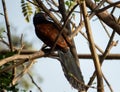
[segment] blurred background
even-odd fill
[[[36,61],[29,71],[30,71],[33,78],[38,85],[39,85],[43,92],[78,92],[74,88],[73,89],[64,76],[60,63],[57,60],[49,58],[39,58],[41,59],[37,59]],[[39,51],[43,43],[36,37],[32,20],[32,16],[29,23],[25,21],[25,19],[22,13],[21,4],[21,0],[5,0],[8,14],[8,18],[10,23],[10,29],[12,30],[11,34],[19,38],[20,38],[23,33],[23,35],[24,41],[27,43],[30,48],[29,49],[35,50]],[[105,60],[102,66],[102,69],[103,73],[111,85],[114,91],[115,92],[120,92],[120,80],[119,82],[120,74],[119,68],[120,64],[120,60]],[[107,44],[109,38],[108,38],[106,34],[103,30],[104,30],[99,22],[99,20],[97,20],[97,17],[93,17],[90,22],[91,22],[91,25],[95,42],[96,44],[104,50]],[[80,59],[80,65],[84,78],[86,84],[89,80],[94,70],[94,68],[93,61],[88,59]],[[19,81],[18,87],[22,90],[20,92],[25,89],[26,90],[28,90],[25,92],[31,92],[29,91],[35,92],[39,92],[37,88],[33,85],[31,80],[28,75],[29,74],[25,74]],[[75,37],[75,41],[77,48],[77,50],[79,54],[86,54],[90,53],[89,48],[88,42],[86,40],[81,34],[79,34]],[[120,52],[120,43],[118,42],[117,46],[112,48],[111,53],[119,54]],[[0,26],[1,28],[6,26],[5,23],[4,17],[1,15],[0,16]],[[115,13],[116,17],[120,16],[120,9],[117,9]],[[0,4],[0,13],[3,13],[3,9],[1,1]],[[105,92],[109,92],[109,89],[105,83],[104,88],[105,86]],[[91,89],[87,92],[96,92],[96,89],[90,88]],[[116,40],[120,40],[120,36],[116,34],[115,39]],[[78,16],[76,14],[74,22],[78,22]],[[96,86],[96,82],[95,80],[93,86]],[[83,29],[83,33],[85,31],[84,27]],[[111,30],[110,27],[109,30]],[[14,40],[16,39],[15,37]],[[114,0],[116,1],[118,0]]]

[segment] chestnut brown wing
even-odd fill
[[[54,43],[56,38],[59,33],[58,29],[56,28],[54,24],[50,23],[44,23],[46,24],[42,23],[35,26],[36,35],[39,37],[37,38],[39,38],[46,44],[51,47],[52,47]],[[56,48],[57,49],[61,50],[65,52],[68,50],[68,46],[66,42],[62,36],[60,36],[57,41]]]

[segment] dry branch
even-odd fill
[[[106,0],[106,2],[110,4],[114,4],[115,3],[111,0]],[[116,6],[116,7],[120,8],[120,4],[118,4],[114,6]]]
[[[98,92],[104,92],[104,88],[103,84],[102,73],[99,60],[98,55],[97,55],[95,47],[93,38],[91,29],[88,15],[85,0],[81,5],[81,9],[83,14],[85,25],[86,30],[89,42],[90,46],[91,53],[93,57],[94,64],[97,76],[97,82]]]
[[[114,43],[112,44],[113,39],[115,34],[115,31],[113,31],[113,32],[107,46],[105,51],[100,59],[100,64],[102,67],[102,64],[105,59],[109,53],[111,49],[114,45]],[[96,76],[96,71],[94,71],[94,72],[88,83],[89,86],[93,84],[92,83],[94,80]],[[87,90],[89,89],[87,88],[86,88]],[[104,78],[105,78],[105,77],[104,76]]]
[[[34,80],[31,74],[28,72],[28,74],[33,84],[38,88],[40,92],[44,92],[42,90],[37,84]]]
[[[110,27],[116,32],[120,35],[120,25],[117,23],[116,22],[112,16],[113,15],[111,15],[106,11],[104,11],[100,13],[96,13],[97,16],[106,24]],[[86,0],[87,7],[89,7],[93,12],[96,6],[96,4],[91,1],[93,0]]]
[[[111,53],[107,55],[105,59],[108,60],[119,60],[120,58],[120,54],[113,54]],[[20,55],[29,55],[37,53],[39,51],[31,50],[21,50]],[[90,54],[78,54],[79,59],[93,59],[92,55]],[[9,50],[2,50],[1,52],[0,50],[0,55],[5,54],[9,52]],[[57,57],[58,57],[58,54],[54,53],[53,53],[48,57],[54,57],[52,58]],[[98,55],[100,59],[103,55],[102,54],[98,54]],[[16,50],[16,52],[17,52],[17,51]],[[43,54],[43,56],[44,56],[44,55]]]
[[[102,12],[112,7],[114,7],[118,5],[120,5],[120,1],[114,3],[112,3],[109,5],[103,8],[96,11],[98,13]]]
[[[11,36],[10,29],[10,25],[8,20],[8,16],[6,8],[5,0],[2,0],[3,7],[5,20],[6,23],[7,33],[9,43],[9,47],[11,51],[13,51],[12,44]]]
[[[3,59],[0,61],[0,66],[1,66],[11,61],[16,60],[26,60],[24,61],[28,60],[32,60],[43,56],[46,54],[42,51],[39,51],[39,52],[29,55],[14,55],[10,57]]]

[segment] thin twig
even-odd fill
[[[113,18],[111,14],[110,14],[106,11],[103,12],[99,13],[96,13],[96,16],[100,19],[111,28],[114,30],[120,35],[120,30],[119,32],[120,28],[119,24],[117,24],[115,20]],[[92,0],[86,0],[87,7],[94,11],[94,9],[97,5],[95,3],[94,4]],[[116,17],[115,18],[116,20]]]
[[[106,0],[107,3],[111,4],[115,3],[111,0]],[[120,8],[120,4],[119,4],[117,5],[116,6],[116,7]]]
[[[38,88],[40,92],[42,92],[42,90],[37,84],[34,80],[30,73],[28,71],[27,75],[28,74],[33,84]]]
[[[9,48],[9,44],[2,38],[1,37],[0,42],[1,42]]]
[[[99,52],[103,54],[104,52],[98,45],[94,43],[95,45],[95,46]],[[80,31],[80,33],[83,35],[81,36],[85,36],[83,37],[88,40],[88,38],[84,32]]]
[[[103,77],[110,90],[112,92],[114,92],[110,84],[107,80],[105,76],[103,74]]]
[[[109,5],[103,8],[96,11],[94,12],[98,13],[102,12],[112,7],[114,7],[118,5],[120,5],[120,1],[117,2],[113,3],[112,3]]]
[[[101,24],[108,36],[110,39],[110,35],[106,27],[100,19],[100,22]]]
[[[71,40],[75,35],[76,37],[76,35],[79,31],[88,41],[87,35],[86,37],[85,32],[84,34],[81,30],[84,26],[84,21],[82,21],[78,27],[77,26],[75,31],[73,31],[73,32],[69,37]],[[102,0],[98,5],[99,6],[97,6],[93,9],[97,10],[103,5],[106,0]],[[93,12],[89,15],[89,19],[91,19],[95,14],[95,12]],[[95,46],[102,54],[103,52],[103,50],[101,49],[95,44]]]
[[[101,59],[100,57],[100,62],[101,66],[104,60],[107,56],[110,50],[114,45],[115,44],[111,44],[113,40],[115,32],[113,31],[112,35],[111,36],[105,51],[102,57]],[[91,78],[88,83],[88,85],[92,85],[92,83],[94,80],[96,76],[96,72],[95,70]],[[88,90],[88,88],[85,89]]]
[[[55,0],[51,0],[52,4],[56,7],[58,7],[58,5]]]
[[[4,13],[5,20],[7,32],[7,36],[9,44],[9,48],[11,52],[13,52],[13,48],[12,41],[11,37],[10,26],[9,22],[8,17],[6,6],[5,0],[2,0],[2,2]],[[16,73],[16,69],[14,68],[12,71],[12,81],[14,78]],[[15,64],[15,61],[11,62],[14,64]]]
[[[65,20],[65,22],[60,32],[57,36],[53,46],[52,48],[52,52],[55,47],[58,39],[63,32],[69,20],[69,17],[73,11],[77,6],[76,4],[75,7],[73,7],[71,11],[69,13]],[[69,44],[69,43],[68,42],[68,44]]]
[[[5,20],[6,24],[7,32],[8,39],[10,47],[10,50],[13,51],[12,40],[11,39],[10,26],[8,19],[8,16],[6,8],[5,0],[2,0],[3,7]]]
[[[113,44],[111,44],[115,33],[113,32],[108,44],[105,52],[103,55],[103,57],[101,59],[101,65],[103,61],[107,56],[110,50],[116,43],[113,42]],[[89,85],[90,84],[91,85],[93,80],[94,80],[95,75],[95,71],[88,84]],[[111,88],[110,89],[112,92]],[[94,77],[93,78],[93,76],[94,76]],[[109,86],[109,85],[108,84],[108,86]]]
[[[52,14],[42,2],[41,0],[36,0],[39,5],[40,9],[41,7],[45,13],[49,15],[47,16],[50,16],[58,28],[60,31],[62,27],[62,26],[58,19]],[[65,27],[64,30],[63,35],[68,44],[70,44],[69,38],[68,37],[65,32],[67,32],[67,29]]]
[[[79,32],[81,32],[81,30],[84,26],[84,21],[82,21],[78,27],[76,29],[70,36],[70,40],[71,39]],[[95,14],[94,10],[95,11],[98,10],[105,2],[107,0],[103,0],[98,4],[99,5],[95,7],[93,12],[89,15],[89,19],[91,19]]]
[[[18,80],[25,74],[26,74],[34,63],[34,60],[31,61],[30,59],[30,63],[26,66],[28,67],[25,67],[23,71],[17,76],[13,79],[13,84],[15,85]]]

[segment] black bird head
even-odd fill
[[[50,22],[51,19],[50,18],[47,14],[46,16],[46,13],[41,12],[36,14],[35,14],[33,18],[33,24],[35,25],[43,23],[47,23]]]
[[[45,15],[45,13],[38,13],[34,15],[33,19],[33,23],[34,25],[42,23],[46,21],[47,21]]]

